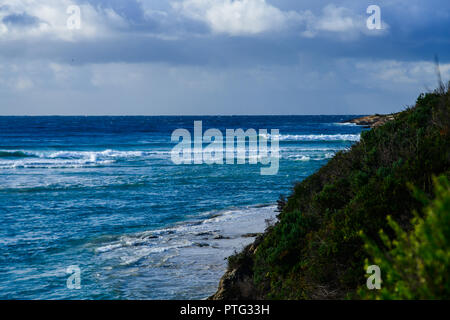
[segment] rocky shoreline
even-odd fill
[[[377,127],[383,125],[388,122],[394,120],[395,118],[399,113],[392,113],[394,114],[380,115],[381,114],[372,115],[361,117],[356,118],[344,121],[341,123],[351,123],[369,128]]]
[[[215,294],[206,299],[208,300],[258,300],[263,298],[257,295],[257,291],[254,285],[253,280],[252,260],[251,257],[249,261],[241,261],[235,266],[231,267],[229,266],[219,283],[218,289]],[[253,256],[255,253],[262,239],[262,235],[259,235],[253,243],[244,248],[241,254],[244,258]]]

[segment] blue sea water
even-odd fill
[[[305,178],[323,166],[337,151],[347,149],[358,139],[362,128],[338,123],[352,116],[266,116],[118,117],[0,117],[0,299],[202,299],[215,292],[219,280],[226,268],[226,257],[253,240],[249,233],[262,232],[268,222],[276,216],[275,205],[280,194],[288,195],[294,183]],[[260,165],[174,165],[169,154],[175,144],[170,141],[172,132],[180,127],[193,131],[194,120],[203,120],[203,129],[216,128],[225,133],[225,129],[279,129],[281,154],[279,173],[272,176],[260,176]],[[67,268],[73,265],[79,266],[81,273],[81,289],[67,288]]]

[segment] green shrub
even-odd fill
[[[381,230],[380,235],[384,246],[380,246],[365,236],[366,248],[372,257],[365,262],[367,267],[370,261],[380,267],[383,281],[381,290],[370,291],[364,287],[360,289],[360,295],[364,298],[403,299],[450,299],[450,184],[444,175],[435,180],[435,198],[424,210],[424,216],[420,217],[416,212],[412,222],[412,230],[408,231],[404,230],[388,215],[388,224],[395,231],[395,236],[392,240]]]
[[[266,231],[262,237],[254,254],[236,259],[231,264],[243,259],[251,266],[255,286],[260,290],[258,296],[276,299],[330,299],[354,297],[365,280],[364,263],[368,255],[359,232],[361,231],[377,245],[383,249],[383,242],[379,235],[379,229],[385,230],[386,236],[393,238],[396,234],[393,222],[401,229],[411,228],[412,211],[422,211],[424,204],[415,198],[407,184],[417,185],[430,198],[433,193],[432,176],[450,172],[450,135],[449,124],[450,96],[448,91],[444,93],[430,93],[419,96],[416,105],[396,115],[394,120],[362,134],[361,141],[345,152],[340,152],[317,172],[295,186],[283,207],[276,225]],[[387,213],[393,213],[388,225],[386,217]]]

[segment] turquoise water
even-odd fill
[[[338,123],[352,116],[244,116],[218,117],[0,117],[0,287],[0,299],[202,299],[213,293],[226,267],[226,257],[253,240],[246,234],[263,231],[267,221],[275,217],[275,203],[281,193],[287,195],[295,182],[302,180],[322,166],[338,151],[348,148],[358,139],[362,128]],[[169,140],[174,129],[183,128],[193,131],[194,120],[203,120],[203,129],[216,128],[225,133],[225,129],[279,129],[281,154],[279,173],[272,176],[260,176],[260,165],[174,165],[169,154],[175,144]],[[69,289],[66,284],[69,275],[65,270],[72,265],[80,266],[81,274],[81,289]]]

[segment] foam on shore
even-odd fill
[[[257,206],[206,213],[204,218],[180,223],[171,227],[121,236],[112,241],[98,244],[93,248],[96,254],[97,263],[102,266],[102,270],[97,273],[100,281],[106,280],[119,283],[126,288],[128,298],[196,299],[203,298],[213,293],[217,288],[218,281],[225,271],[227,264],[226,258],[253,241],[256,233],[264,232],[268,221],[274,221],[276,215],[275,206]],[[144,293],[135,288],[149,287]],[[146,281],[146,286],[142,286],[142,281]]]

